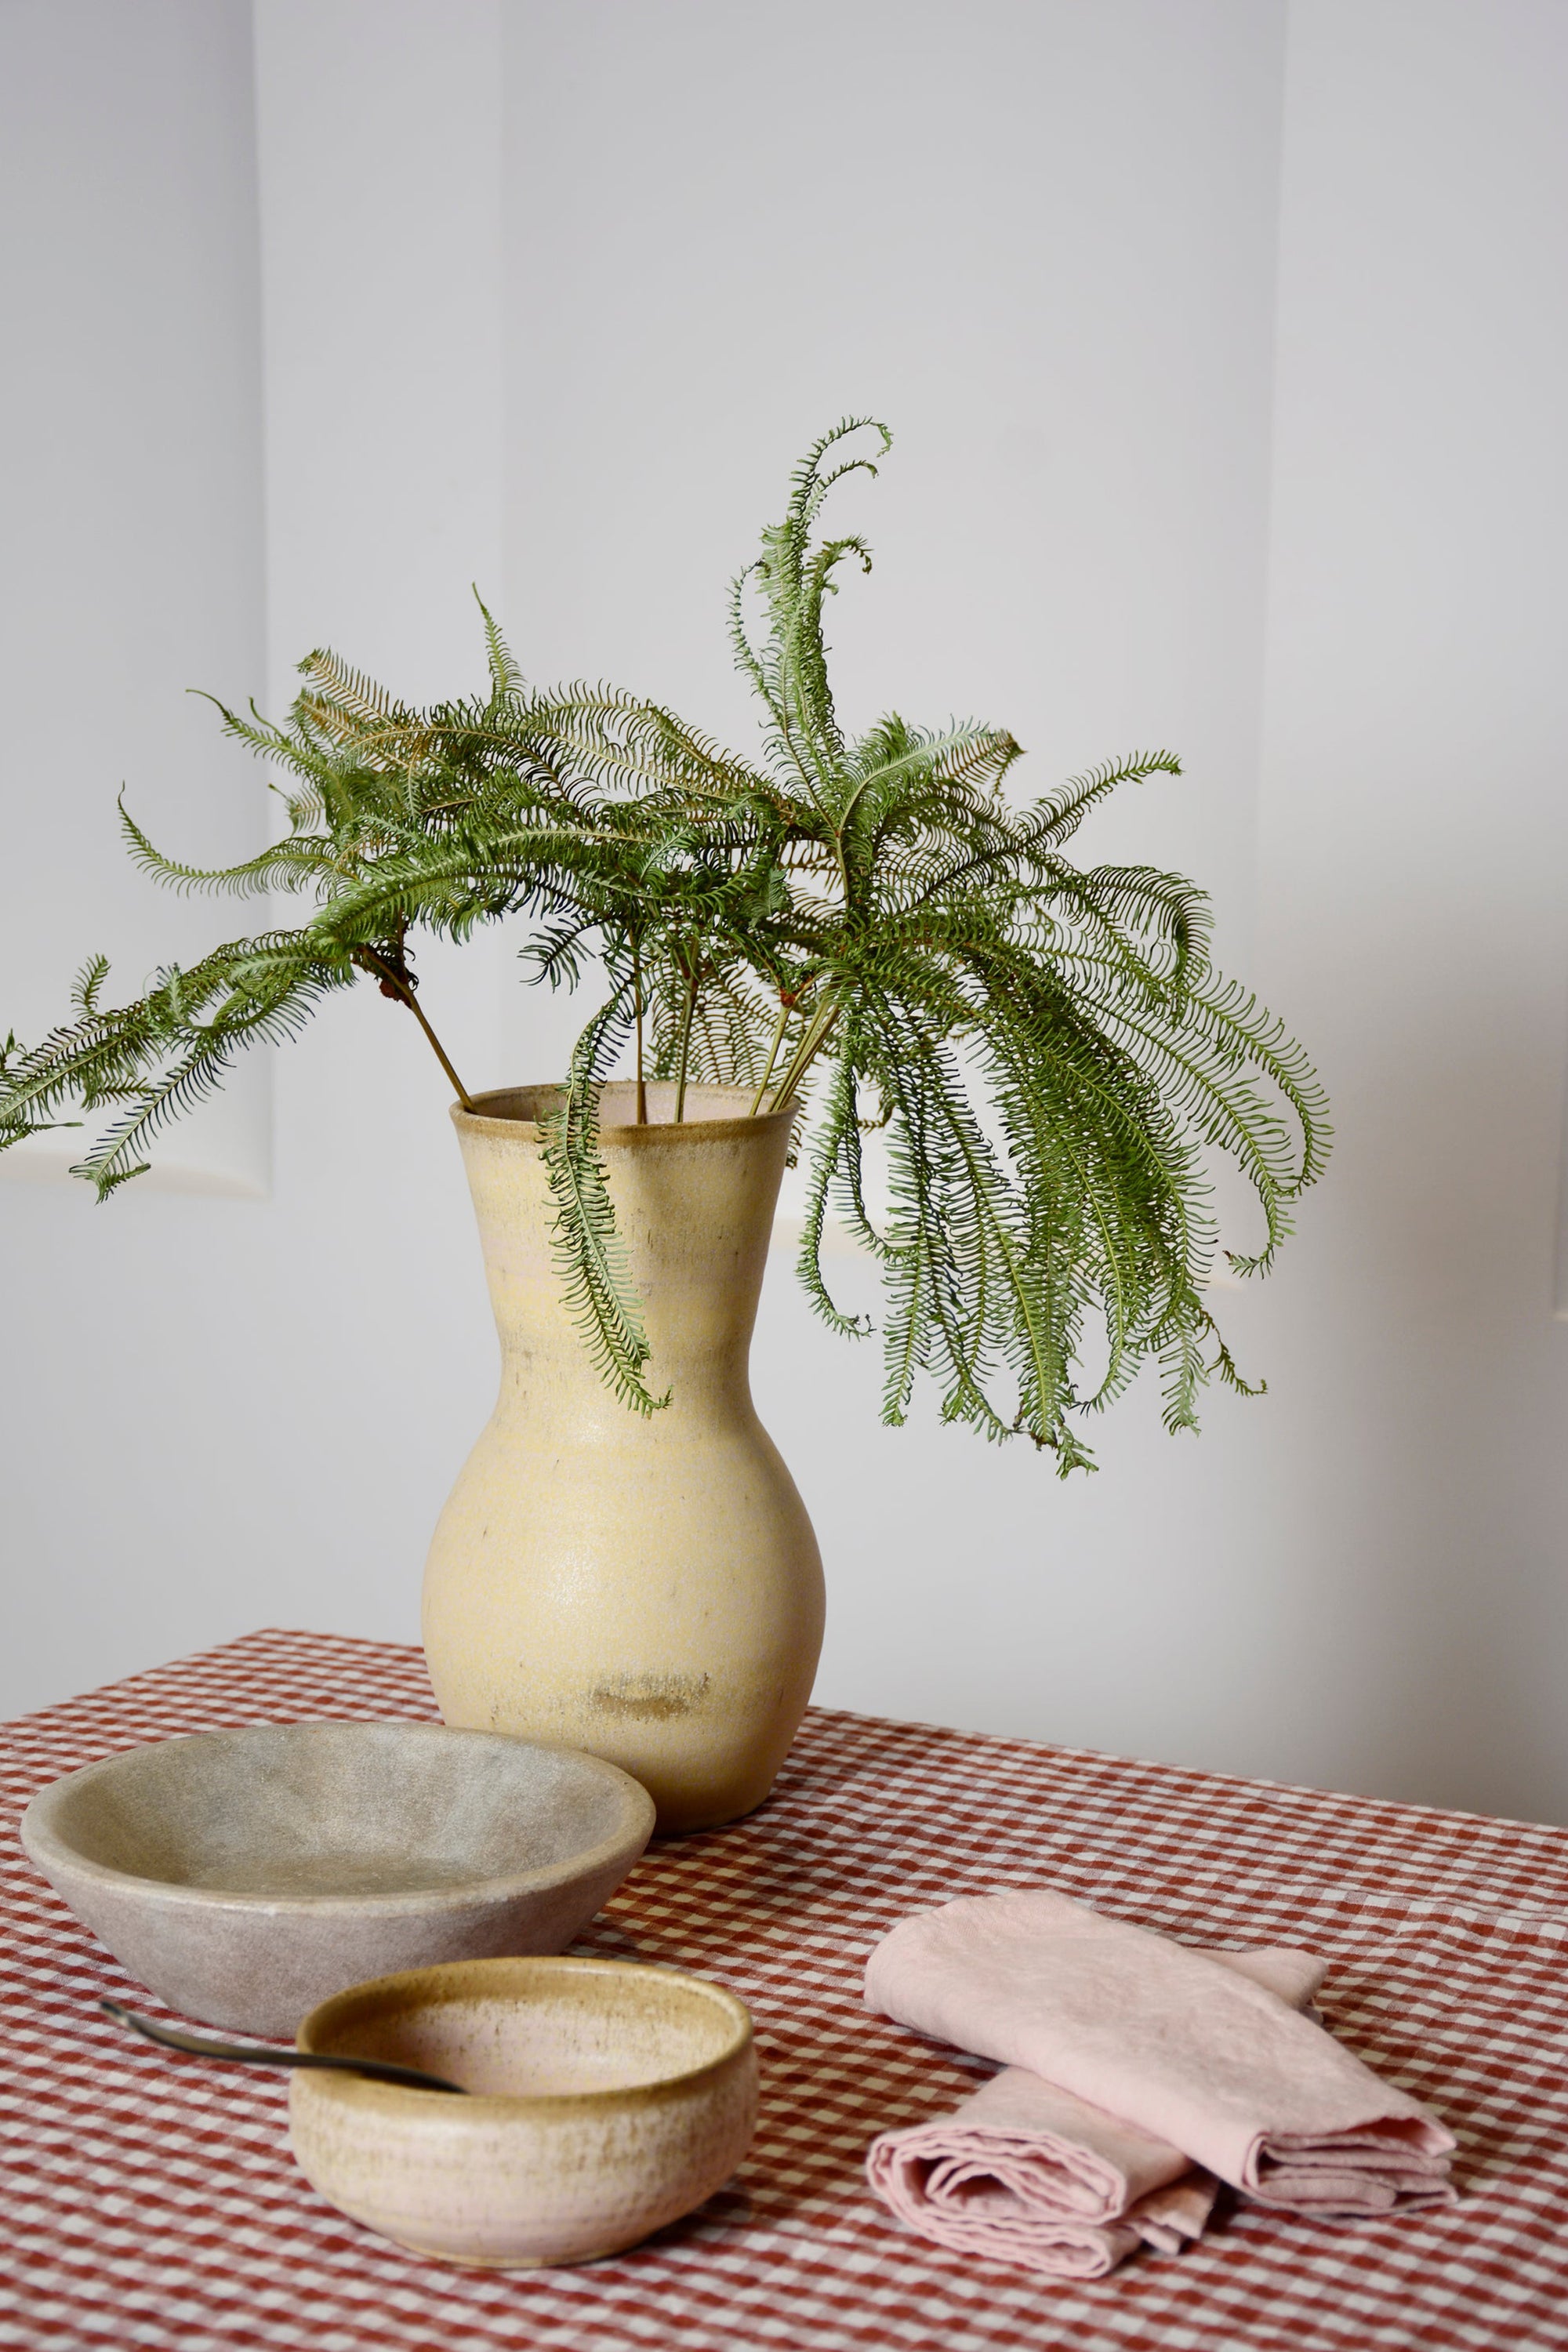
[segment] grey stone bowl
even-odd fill
[[[273,2038],[291,2038],[302,2016],[332,1993],[373,1977],[456,1959],[557,1953],[598,1910],[643,1852],[655,1822],[652,1799],[628,1774],[598,1758],[494,1734],[418,1722],[330,1722],[218,1731],[143,1746],[75,1771],[39,1792],[24,1812],[20,1832],[26,1853],[62,1898],[132,1975],[184,2016]]]

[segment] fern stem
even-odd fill
[[[458,1097],[462,1108],[471,1115],[477,1115],[475,1103],[468,1094],[428,1020],[418,1003],[415,993],[395,971],[368,950],[361,950],[356,960],[375,971],[414,1014]]]
[[[769,1084],[788,1022],[791,1007],[781,992],[781,1008],[763,1072],[752,1103],[748,1116],[755,1118],[758,1114]]]
[[[647,1113],[644,1055],[644,1004],[639,940],[634,936],[632,945],[636,1046],[636,1124],[647,1124]]]
[[[773,1091],[770,1110],[775,1110],[790,1100],[813,1061],[825,1045],[837,1020],[839,1009],[837,1000],[829,999],[807,1029],[784,1076]]]
[[[687,976],[687,993],[680,1034],[674,1117],[675,1123],[683,1123],[687,1082],[689,1043],[698,987],[698,961],[694,950]]]

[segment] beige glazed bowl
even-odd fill
[[[756,2121],[756,2064],[749,2011],[733,1995],[700,1978],[633,1962],[586,1958],[494,1958],[396,1975],[340,1993],[307,2017],[296,2036],[300,2050],[368,2056],[417,2067],[460,2084],[469,2096],[409,2089],[332,2074],[295,2074],[289,2085],[291,2149],[313,2187],[342,2211],[416,2252],[456,2263],[511,2267],[577,2263],[625,2249],[698,2206],[735,2172],[749,2148]]]
[[[600,1759],[500,1735],[419,1722],[328,1722],[214,1732],[143,1746],[79,1769],[38,1793],[22,1818],[26,1851],[61,1896],[132,1975],[187,2017],[276,2038],[291,2038],[302,2016],[332,1991],[388,1971],[481,1955],[558,1952],[601,1906],[641,1854],[653,1827],[653,1801],[629,1775]]]

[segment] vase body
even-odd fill
[[[601,1381],[566,1307],[552,1244],[554,1211],[534,1116],[556,1090],[530,1087],[479,1097],[477,1116],[455,1110],[503,1355],[499,1402],[446,1504],[430,1549],[425,1580],[424,1640],[433,1685],[445,1721],[584,1748],[621,1765],[650,1790],[661,1832],[705,1828],[747,1812],[765,1797],[807,1705],[820,1646],[825,1603],[820,1557],[804,1504],[751,1402],[747,1357],[793,1114],[748,1118],[745,1089],[689,1087],[684,1124],[669,1124],[673,1088],[648,1086],[649,1125],[632,1126],[633,1087],[617,1082],[604,1089],[601,1150],[633,1284],[643,1303],[654,1393],[671,1391],[669,1406],[646,1418],[626,1409]]]

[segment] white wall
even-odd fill
[[[164,790],[163,834],[217,855],[214,814],[238,780],[260,824],[258,771],[214,760],[214,727],[179,691],[188,680],[282,705],[296,656],[325,638],[424,691],[453,674],[483,676],[467,583],[498,569],[499,372],[483,337],[499,273],[500,119],[494,6],[303,0],[250,8],[200,0],[123,6],[55,0],[25,15],[30,49],[2,80],[47,157],[62,124],[103,160],[95,177],[68,149],[56,173],[93,191],[81,239],[57,249],[56,312],[114,310],[127,249],[141,268],[133,348],[107,343],[85,373],[73,331],[40,335],[38,418],[4,436],[9,467],[26,489],[37,441],[64,477],[90,468],[93,504],[70,540],[39,528],[16,586],[47,611],[47,704],[56,714],[84,701],[94,724],[65,771],[5,746],[3,792],[41,858],[16,888],[48,909],[46,941],[59,970],[34,1030],[97,935],[71,885],[53,882],[29,793],[42,790],[93,858],[115,862],[113,790],[125,775],[138,805],[163,782],[170,746],[195,746]],[[402,1011],[367,991],[335,1003],[274,1067],[270,1195],[244,1201],[125,1191],[100,1210],[80,1184],[0,1181],[5,1559],[9,1636],[0,1668],[6,1713],[267,1622],[415,1636],[419,1569],[433,1517],[493,1395],[493,1344],[440,1074]],[[444,974],[426,960],[459,1058],[482,1084],[501,1076],[499,949]],[[136,699],[80,664],[68,600],[83,595]],[[0,1000],[31,986],[31,940],[5,930]],[[150,944],[164,937],[176,905],[141,885]],[[250,506],[236,519],[224,461],[247,465]],[[177,394],[179,415],[128,437],[124,404],[156,420]],[[200,237],[208,250],[182,275],[164,256]],[[168,155],[192,148],[187,180],[169,189]],[[208,925],[244,923],[231,901],[205,909]],[[58,190],[40,162],[38,219]],[[260,456],[265,437],[265,608]],[[243,333],[243,365],[220,362]]]
[[[107,0],[16,0],[0,16],[0,310],[5,353],[0,398],[5,495],[0,585],[0,689],[7,714],[3,785],[12,855],[0,859],[0,928],[5,990],[0,1029],[36,1038],[63,1015],[71,978],[90,950],[110,953],[123,1002],[154,963],[188,958],[212,941],[210,914],[174,898],[159,902],[127,858],[112,803],[122,782],[132,812],[161,846],[177,837],[187,858],[226,863],[260,845],[265,793],[250,765],[218,740],[209,708],[181,691],[195,684],[231,693],[259,671],[263,575],[257,206],[247,8],[151,0],[133,13]],[[268,1073],[258,1067],[166,1139],[153,1183],[175,1174],[253,1197],[268,1181]],[[31,1139],[7,1157],[7,1175],[58,1180],[82,1140],[65,1133]]]
[[[1311,1038],[1336,1107],[1340,1150],[1291,1269],[1295,1307],[1269,1347],[1282,1383],[1265,1461],[1279,1582],[1315,1600],[1294,1669],[1321,1696],[1317,1740],[1351,1779],[1486,1808],[1568,1815],[1567,1326],[1552,1318],[1567,983],[1568,684],[1563,547],[1568,522],[1568,13],[1550,0],[1478,7],[1458,0],[1317,0],[1293,15],[1284,157],[1259,976]]]
[[[1169,740],[1189,770],[1100,820],[1094,851],[1187,866],[1216,891],[1225,948],[1318,1052],[1334,1096],[1342,1149],[1276,1278],[1222,1305],[1268,1401],[1215,1400],[1201,1443],[1167,1441],[1145,1394],[1100,1430],[1101,1475],[1060,1487],[1042,1463],[952,1432],[876,1425],[877,1362],[816,1326],[775,1257],[755,1354],[757,1396],[817,1518],[832,1590],[824,1699],[1254,1771],[1567,1818],[1558,1356],[1551,1275],[1565,1006],[1561,861],[1563,267],[1560,144],[1568,19],[1535,0],[1101,1],[807,0],[786,16],[707,1],[257,0],[253,142],[246,11],[196,0],[123,9],[26,5],[26,110],[45,126],[123,114],[116,171],[36,289],[44,388],[1,443],[27,483],[30,431],[63,478],[91,469],[79,545],[40,511],[22,572],[36,672],[71,677],[64,590],[84,572],[139,699],[79,688],[94,718],[51,802],[110,875],[111,790],[190,742],[186,679],[284,698],[289,661],[323,636],[417,695],[477,673],[467,583],[497,590],[530,672],[616,675],[741,738],[749,722],[723,645],[720,599],[806,440],[847,406],[878,409],[899,435],[880,483],[846,502],[879,555],[834,616],[847,712],[984,713],[1021,735],[1036,788],[1112,750]],[[414,1635],[424,1540],[494,1379],[492,1343],[438,1080],[404,1015],[372,994],[344,1001],[274,1067],[271,1198],[86,1196],[0,1181],[7,1563],[16,1624],[1,1697],[18,1707],[264,1620]],[[174,505],[124,450],[120,386],[93,394],[50,288],[160,267],[198,209],[222,305],[163,284],[150,337],[185,354]],[[556,1067],[563,1014],[517,992],[501,943],[424,965],[473,1084]],[[0,936],[0,1009],[33,1000],[94,942],[57,895],[24,892],[40,936]],[[193,760],[159,817],[207,852],[217,787],[258,821],[231,767]],[[161,159],[202,119],[200,204],[159,195]],[[243,530],[199,468],[249,465]],[[6,806],[25,808],[34,766],[5,753]],[[258,404],[267,466],[264,536],[255,509]],[[256,358],[256,156],[264,365]],[[22,191],[49,185],[43,131]]]

